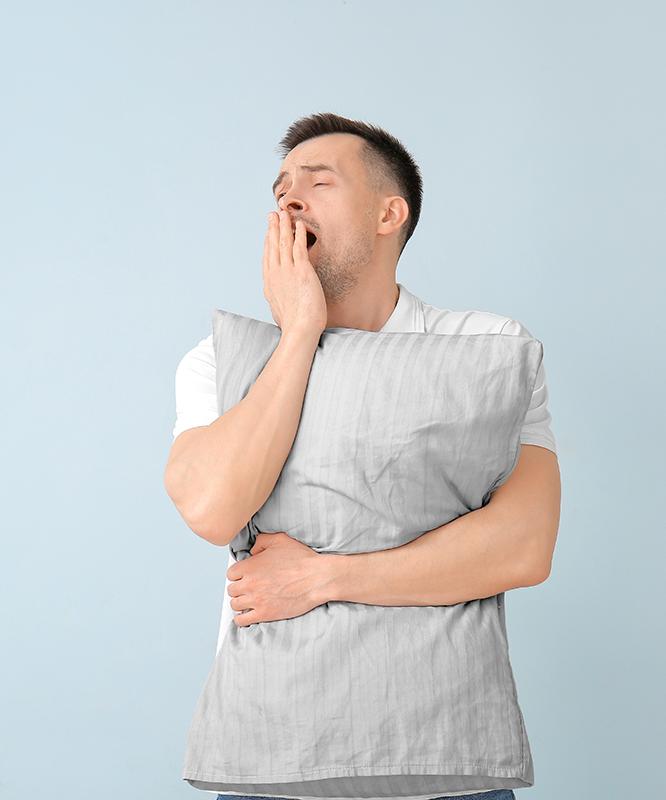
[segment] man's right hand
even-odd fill
[[[273,318],[283,332],[294,329],[321,332],[327,327],[327,306],[321,282],[309,259],[305,225],[298,219],[296,223],[296,233],[292,235],[292,222],[290,214],[282,208],[279,212],[270,212],[264,245],[263,266],[264,295],[270,306]]]

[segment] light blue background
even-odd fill
[[[279,140],[292,120],[327,110],[380,125],[401,139],[423,169],[424,202],[421,220],[398,265],[397,279],[426,301],[441,307],[485,309],[520,319],[543,344],[563,485],[561,524],[551,577],[541,585],[506,593],[511,656],[535,761],[535,787],[516,796],[545,800],[662,796],[665,730],[664,564],[663,479],[665,199],[664,4],[656,2],[331,2],[4,3],[0,25],[2,127],[0,133],[3,394],[2,659],[0,798],[126,799],[200,797],[180,776],[186,729],[215,652],[227,550],[210,545],[186,528],[161,484],[174,422],[174,371],[181,356],[210,331],[211,310],[220,307],[272,321],[262,290],[261,254]]]

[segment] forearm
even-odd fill
[[[321,602],[336,600],[382,605],[448,605],[491,596],[503,591],[532,584],[530,569],[528,534],[523,525],[516,524],[515,520],[489,504],[428,532],[400,547],[368,553],[348,554],[322,554]]]
[[[243,399],[209,425],[194,429],[183,439],[181,448],[174,445],[165,476],[165,483],[169,494],[189,526],[202,537],[216,544],[226,544],[247,522],[255,511],[262,506],[272,490],[290,451],[297,431],[309,375],[321,332],[310,330],[291,330],[283,333],[277,346],[264,368]]]

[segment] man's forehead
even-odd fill
[[[345,165],[354,161],[360,142],[358,137],[347,134],[326,134],[303,142],[291,150],[280,166],[280,171],[290,171],[298,165],[322,163],[327,164],[340,171],[344,170]]]
[[[322,167],[329,168],[335,171],[342,171],[339,160],[326,153],[314,153],[311,155],[291,155],[291,160],[285,159],[280,166],[280,173],[285,173],[292,174],[298,171],[311,171],[317,167]]]
[[[363,142],[359,137],[347,134],[328,134],[311,140],[307,140],[290,151],[281,164],[279,170],[280,175],[304,169],[312,171],[312,167],[318,165],[328,166],[340,175],[343,176],[353,173],[355,166],[359,160],[358,151]]]

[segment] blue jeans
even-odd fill
[[[442,796],[435,799],[438,800],[477,800],[516,800],[514,792],[509,789],[498,789],[460,796]],[[216,800],[230,800],[231,797],[234,800],[284,800],[284,798],[275,798],[268,796],[238,796],[218,794]]]

